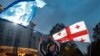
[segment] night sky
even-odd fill
[[[57,23],[63,23],[67,26],[68,26],[80,21],[85,21],[85,22],[90,34],[90,38],[91,37],[93,32],[93,28],[94,28],[96,24],[100,22],[100,0],[44,0],[47,4],[45,7],[41,8],[37,8],[36,13],[33,19],[33,21],[36,25],[35,30],[39,31],[45,34],[49,34],[50,31],[53,26]],[[0,4],[3,5],[4,8],[8,5],[14,1],[16,0],[0,0]]]
[[[40,9],[42,8],[37,8],[37,10],[35,16],[34,15],[33,21],[36,25],[35,30],[39,31],[46,34],[49,34],[50,29],[51,31],[52,26],[53,26],[57,23],[63,23],[67,26],[71,25],[77,22],[82,21],[84,20],[88,29],[90,33],[90,35],[92,34],[92,30],[99,21],[100,23],[100,0],[60,0],[62,1],[54,0],[44,0],[47,4],[44,8]],[[4,8],[14,1],[15,0],[0,0],[0,4],[2,4]]]
[[[99,21],[100,23],[100,0],[72,0],[74,1],[70,0],[60,0],[62,1],[54,0],[46,0],[45,2],[48,4],[43,8],[42,9],[38,8],[37,10],[34,18],[33,21],[36,25],[35,29],[46,34],[48,34],[52,27],[54,25],[59,22],[59,23],[63,23],[67,26],[71,25],[79,21],[83,21],[84,20],[89,31],[91,37],[92,35],[93,30],[92,30]]]

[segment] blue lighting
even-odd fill
[[[34,1],[16,1],[11,4],[6,8],[4,10],[0,15],[0,18],[10,21],[15,23],[20,24],[24,26],[26,26],[30,24],[28,23],[32,20],[36,10],[36,5],[35,7]]]

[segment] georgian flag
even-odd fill
[[[78,22],[70,26],[65,28],[62,30],[58,32],[53,35],[54,40],[56,40],[60,42],[61,43],[68,41],[75,41],[86,42],[90,42],[89,35],[88,31],[85,25],[84,21],[80,21],[82,22]]]

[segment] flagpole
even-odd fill
[[[19,29],[17,29],[15,40],[14,45],[13,52],[13,56],[18,56],[18,50],[20,42],[20,38],[21,30]]]
[[[91,56],[91,43],[90,46],[90,51],[89,56]]]

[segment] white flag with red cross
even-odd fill
[[[70,26],[65,28],[62,30],[58,32],[53,35],[54,40],[56,40],[60,42],[60,43],[68,41],[75,41],[86,42],[90,42],[89,35],[88,31],[85,25],[84,21],[80,21],[82,22],[78,22]]]

